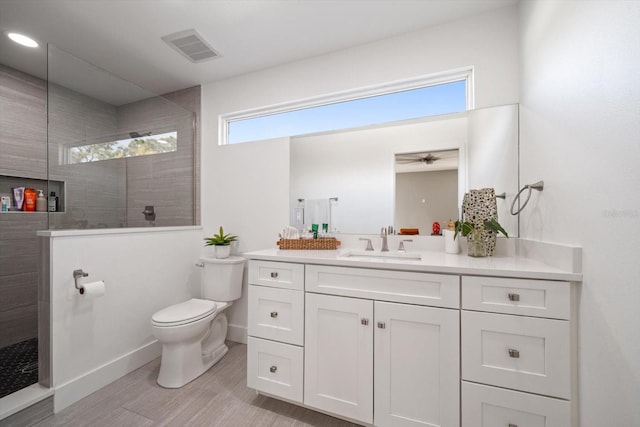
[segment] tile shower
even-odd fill
[[[28,187],[42,190],[47,194],[54,190],[60,198],[60,212],[9,212],[0,214],[0,360],[3,369],[0,373],[0,398],[32,383],[49,384],[48,353],[47,301],[38,298],[39,244],[35,231],[50,229],[105,228],[192,225],[199,223],[199,195],[198,182],[200,88],[196,87],[158,96],[151,94],[123,103],[113,103],[65,84],[61,78],[65,63],[84,64],[87,68],[86,76],[93,76],[96,68],[49,45],[47,78],[28,74],[0,64],[0,194],[9,195],[13,187]],[[177,152],[66,165],[63,151],[74,145],[115,140],[133,131],[156,131],[169,128],[176,129],[178,137]],[[148,205],[155,206],[156,221],[148,221],[142,213]],[[38,376],[38,349],[41,368]],[[130,92],[141,93],[140,88],[136,88]]]

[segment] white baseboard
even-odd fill
[[[233,325],[229,324],[228,326],[227,339],[231,341],[240,343],[247,344],[247,328],[243,326]]]
[[[74,403],[94,392],[140,367],[161,356],[162,348],[158,341],[154,341],[101,366],[64,384],[55,386],[54,399],[54,413],[57,413]]]

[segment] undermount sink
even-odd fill
[[[416,252],[404,252],[392,251],[388,252],[370,251],[350,251],[346,252],[340,256],[340,258],[357,259],[367,259],[384,261],[385,260],[392,260],[399,261],[421,260],[422,258],[421,254]]]

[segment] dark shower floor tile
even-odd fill
[[[5,347],[0,348],[0,398],[15,392],[37,382],[38,380],[38,365],[37,338],[28,340]]]

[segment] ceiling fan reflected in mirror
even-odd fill
[[[412,163],[419,163],[432,164],[436,161],[441,159],[441,157],[436,156],[431,153],[417,153],[413,154],[396,154],[396,162],[401,164]]]
[[[456,169],[458,160],[458,150],[447,150],[443,151],[437,151],[410,153],[395,153],[396,172],[412,172],[419,171]]]

